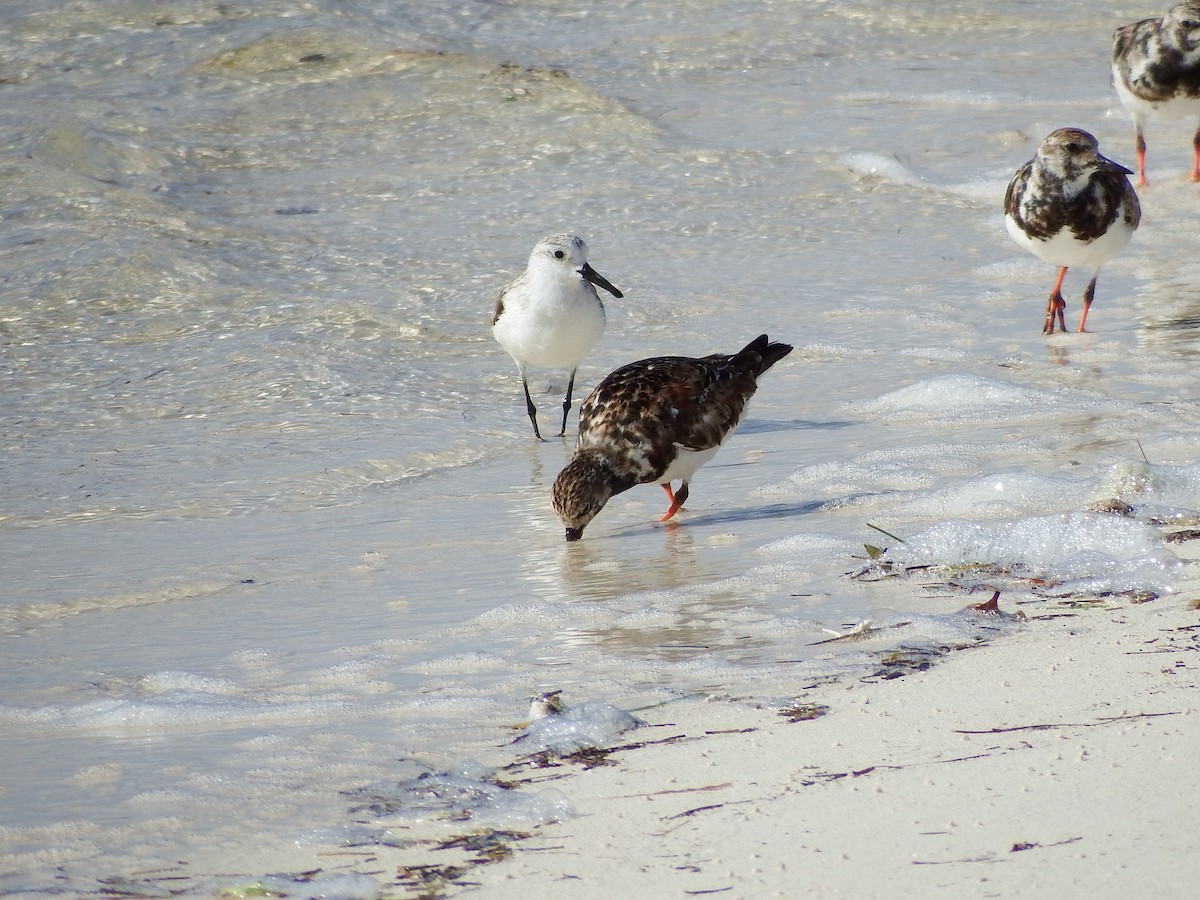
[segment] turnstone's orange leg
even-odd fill
[[[1067,266],[1061,266],[1055,285],[1049,297],[1043,334],[1053,334],[1055,330],[1055,321],[1056,317],[1062,331],[1066,332],[1064,317],[1065,302],[1061,294],[1061,290],[1067,270]]]
[[[674,497],[674,492],[669,482],[667,483],[661,483],[660,485],[666,493],[669,499],[670,503],[674,503],[675,495]]]
[[[672,518],[678,511],[686,500],[689,492],[689,487],[686,481],[681,484],[680,489],[672,494],[669,484],[662,485],[669,495],[672,495],[672,502],[670,507],[667,512],[663,515],[659,521],[666,521]]]
[[[1136,184],[1139,187],[1145,187],[1148,183],[1145,172],[1146,144],[1141,129],[1138,127],[1136,137],[1136,150],[1138,165],[1138,178]]]
[[[1193,140],[1194,150],[1194,160],[1191,178],[1192,182],[1200,182],[1200,128],[1199,126]]]
[[[1098,276],[1092,278],[1087,287],[1084,296],[1083,307],[1078,329],[1080,333],[1085,332],[1085,323],[1094,297],[1094,293],[1097,279]]]

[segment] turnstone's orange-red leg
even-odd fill
[[[1192,182],[1200,182],[1200,128],[1198,128],[1193,140],[1194,150],[1194,157],[1193,168],[1191,178]]]
[[[1136,137],[1136,150],[1138,170],[1138,178],[1136,183],[1138,187],[1145,187],[1148,183],[1145,173],[1146,145],[1143,134],[1139,128]],[[1198,133],[1198,140],[1200,140],[1200,133]]]
[[[1049,297],[1043,334],[1054,334],[1056,317],[1062,331],[1066,331],[1064,319],[1065,302],[1061,294],[1061,290],[1068,267],[1062,266],[1059,271],[1055,285]]]
[[[660,486],[666,493],[669,499],[669,502],[673,504],[675,499],[674,492],[669,482],[667,483],[661,483]]]
[[[1093,277],[1089,283],[1085,292],[1083,303],[1083,307],[1077,331],[1081,333],[1085,332],[1085,325],[1089,310],[1094,298],[1094,294],[1097,278]]]
[[[679,490],[674,492],[671,505],[667,512],[661,517],[660,521],[666,521],[672,518],[679,510],[687,498],[689,491],[689,487],[687,482],[683,482]],[[670,487],[668,483],[662,486],[670,493]]]

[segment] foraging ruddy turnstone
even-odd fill
[[[1200,2],[1186,2],[1175,5],[1161,18],[1146,19],[1120,27],[1113,33],[1112,72],[1114,87],[1121,102],[1132,115],[1135,128],[1139,186],[1146,185],[1144,127],[1148,118],[1176,119],[1191,115],[1200,118]],[[1193,139],[1192,181],[1200,181],[1200,121]]]
[[[748,401],[756,391],[759,376],[794,349],[788,344],[770,341],[764,333],[734,355],[716,354],[702,358],[656,357],[627,364],[606,376],[581,405],[579,434],[571,462],[558,474],[553,487],[553,508],[566,527],[566,541],[580,540],[584,529],[611,497],[642,483],[660,483],[672,502],[660,521],[672,518],[688,497],[690,480],[698,469],[710,460],[736,427]],[[677,492],[670,489],[673,480],[683,481]]]
[[[516,362],[521,376],[528,414],[536,436],[541,439],[534,405],[529,393],[527,371],[529,365],[568,369],[570,374],[564,401],[561,436],[565,433],[577,367],[605,331],[605,310],[594,285],[599,285],[618,299],[624,295],[587,263],[588,247],[580,237],[569,234],[552,234],[539,241],[531,253],[526,270],[498,295],[491,323],[494,337]]]
[[[1064,304],[1061,289],[1068,267],[1083,267],[1091,271],[1091,279],[1086,289],[1078,330],[1083,333],[1100,267],[1126,245],[1140,222],[1140,207],[1136,193],[1127,178],[1131,171],[1099,154],[1097,140],[1087,132],[1076,128],[1062,128],[1051,133],[1041,143],[1034,158],[1019,168],[1008,186],[1004,204],[1007,230],[1015,242],[1043,260],[1059,267],[1058,277],[1049,298],[1043,334],[1053,334],[1056,320],[1065,333]]]

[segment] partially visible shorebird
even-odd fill
[[[1175,4],[1162,18],[1150,18],[1124,25],[1116,30],[1113,37],[1112,66],[1113,83],[1119,99],[1134,118],[1138,166],[1138,186],[1146,186],[1144,127],[1150,117],[1172,120],[1190,116],[1200,117],[1200,1]],[[1200,182],[1200,120],[1193,138],[1193,163],[1190,180]]]
[[[1100,268],[1129,242],[1140,221],[1140,204],[1127,176],[1133,172],[1099,154],[1097,140],[1088,132],[1075,128],[1062,128],[1051,133],[1041,143],[1034,158],[1018,169],[1008,187],[1004,203],[1006,228],[1014,241],[1043,260],[1059,267],[1058,277],[1049,298],[1043,334],[1053,334],[1056,320],[1065,333],[1064,302],[1061,291],[1068,267],[1084,267],[1092,273],[1086,290],[1078,330],[1084,332]]]
[[[764,333],[734,355],[717,354],[701,358],[656,357],[627,364],[606,376],[581,405],[579,434],[572,459],[558,475],[553,486],[553,508],[565,526],[566,541],[580,540],[584,529],[611,497],[642,483],[660,483],[670,499],[670,507],[660,521],[666,521],[676,514],[689,495],[689,482],[699,468],[710,460],[736,427],[748,402],[756,390],[759,376],[794,349],[788,344],[770,341]],[[682,480],[679,490],[672,492],[671,481]]]
[[[577,367],[604,334],[605,310],[594,285],[599,285],[618,299],[624,295],[587,263],[588,247],[580,237],[569,234],[552,234],[539,241],[531,253],[526,270],[501,292],[496,301],[491,323],[493,336],[516,362],[521,376],[527,410],[536,438],[541,439],[536,416],[536,409],[529,392],[527,371],[529,366],[564,368],[570,372],[564,402],[561,436],[565,434]]]

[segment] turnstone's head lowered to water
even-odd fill
[[[536,436],[540,439],[535,407],[529,393],[527,369],[530,365],[566,369],[570,373],[563,405],[562,436],[565,432],[577,367],[599,340],[605,330],[605,310],[594,285],[600,286],[619,299],[623,294],[588,264],[588,247],[580,237],[568,234],[554,234],[544,238],[533,248],[526,270],[501,292],[496,302],[491,323],[494,337],[516,362],[521,376],[527,411]]]
[[[1054,333],[1056,319],[1061,330],[1066,331],[1061,290],[1068,267],[1083,267],[1092,274],[1086,289],[1078,331],[1084,331],[1100,267],[1128,243],[1141,218],[1138,198],[1127,178],[1131,171],[1099,154],[1097,140],[1088,132],[1075,128],[1061,128],[1048,135],[1039,146],[1035,157],[1017,170],[1007,189],[1004,206],[1007,230],[1015,242],[1041,259],[1059,267],[1057,280],[1049,298],[1043,333]]]
[[[579,540],[585,528],[613,496],[641,483],[660,483],[672,501],[662,521],[672,518],[688,497],[689,483],[696,471],[711,459],[736,427],[762,373],[793,350],[789,344],[770,342],[765,333],[733,355],[717,354],[701,358],[659,357],[633,362],[612,372],[594,389],[581,405],[579,434],[572,460],[558,475],[553,486],[553,508],[565,526],[567,541]],[[670,488],[674,479],[683,482],[676,492]]]

